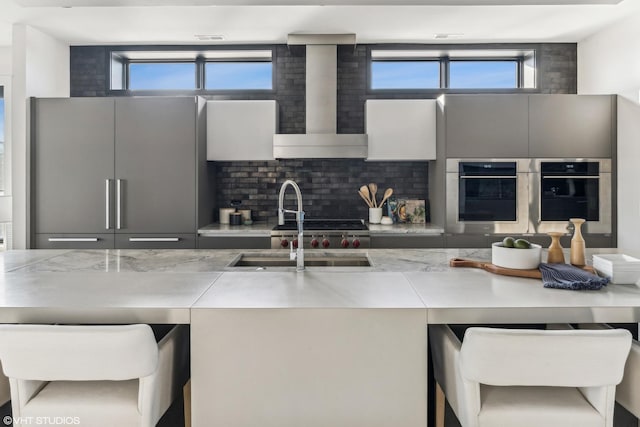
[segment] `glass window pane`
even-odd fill
[[[372,61],[371,82],[372,89],[431,89],[440,87],[440,66],[438,61]]]
[[[502,88],[517,88],[517,61],[450,61],[450,83],[448,87],[458,89],[482,89],[487,88],[491,89]]]
[[[129,90],[196,90],[195,77],[195,63],[129,63]]]
[[[272,62],[209,62],[205,64],[205,88],[209,90],[231,90],[272,89]]]

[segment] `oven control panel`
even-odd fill
[[[370,236],[361,234],[345,232],[343,233],[324,232],[317,233],[309,232],[305,232],[304,237],[303,246],[305,250],[340,249],[349,249],[370,248]],[[273,232],[271,238],[271,249],[289,249],[292,244],[294,249],[298,247],[299,243],[297,237],[297,233],[292,232],[290,233],[279,233],[275,236]]]

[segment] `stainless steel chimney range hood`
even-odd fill
[[[366,158],[368,153],[367,148],[367,134],[337,134],[337,44],[355,44],[355,34],[289,34],[288,39],[288,45],[306,45],[306,134],[275,134],[273,140],[273,150],[275,158]]]

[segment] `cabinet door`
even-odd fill
[[[119,214],[120,226],[115,233],[195,233],[196,159],[195,129],[196,121],[196,104],[194,98],[162,98],[116,98],[116,150],[115,175],[120,191],[116,191],[116,205],[120,204]]]
[[[367,160],[385,161],[402,160],[431,160],[436,158],[436,100],[367,100],[365,105],[366,115],[366,131],[368,138],[368,153]]]
[[[528,157],[528,95],[450,95],[445,97],[446,143],[446,156],[454,158],[474,157],[489,158],[505,158]]]
[[[612,156],[612,96],[608,95],[530,95],[530,157],[553,157],[568,158],[585,157],[608,158]]]
[[[246,161],[273,160],[273,137],[277,130],[277,110],[276,101],[270,100],[216,100],[207,102],[207,160],[226,161],[231,161],[235,160]]]
[[[32,132],[32,160],[34,233],[47,233],[54,237],[63,233],[88,234],[113,233],[107,222],[109,218],[113,227],[113,211],[110,212],[107,180],[112,180],[114,175],[114,101],[107,98],[71,98],[67,99],[37,99],[33,101]]]

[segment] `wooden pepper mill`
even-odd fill
[[[570,263],[575,266],[582,267],[586,265],[585,250],[585,242],[581,232],[581,227],[585,220],[581,218],[571,218],[570,222],[574,224],[574,233],[571,241],[570,256]]]
[[[560,237],[565,234],[562,232],[550,232],[546,233],[552,238],[551,243],[548,249],[548,254],[547,263],[560,263],[564,264],[565,260],[562,247],[560,243]]]

